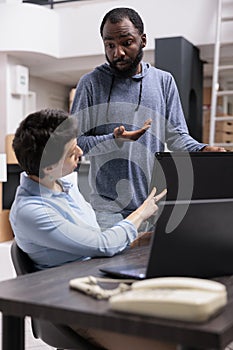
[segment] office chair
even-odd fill
[[[96,350],[100,348],[93,345],[88,342],[74,331],[68,326],[60,324],[54,324],[48,321],[37,319],[31,318],[32,331],[35,338],[40,339],[50,346],[58,349],[56,350]],[[14,240],[11,246],[11,258],[17,275],[24,275],[24,274],[36,272],[36,269],[33,262],[25,252],[20,249]]]

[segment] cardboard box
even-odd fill
[[[2,205],[3,201],[2,192],[2,184],[0,181],[0,213],[2,210]]]
[[[203,92],[203,105],[207,105],[207,106],[211,105],[211,95],[212,91],[211,87],[204,87]]]
[[[220,143],[233,143],[233,132],[217,131],[216,130],[215,142]]]
[[[71,109],[74,98],[76,90],[74,87],[73,90],[72,88],[69,94],[69,111],[71,111]]]
[[[0,213],[0,242],[3,242],[12,240],[14,237],[14,236],[9,220],[9,216],[10,210],[2,210]]]
[[[232,137],[233,131],[233,121],[224,121],[226,120],[221,121],[221,116],[226,116],[226,117],[230,116],[226,114],[222,114],[219,116],[219,120],[215,123],[215,142],[222,143],[232,143],[233,141]],[[209,142],[210,122],[210,111],[211,110],[207,109],[203,111],[203,135],[202,140],[205,144]]]
[[[233,121],[217,121],[216,124],[216,130],[221,130],[227,132],[233,132]]]
[[[229,132],[233,132],[233,122],[229,121],[220,121],[220,120],[215,123],[215,131]],[[209,121],[205,123],[204,122],[203,131],[211,129],[210,128],[210,123]]]
[[[14,151],[12,147],[12,143],[14,136],[14,134],[7,134],[5,140],[5,150],[7,157],[7,164],[18,164],[18,162],[15,155]]]
[[[203,105],[207,106],[211,106],[212,92],[212,87],[204,87],[203,92]],[[219,96],[217,99],[217,104],[218,106],[222,106],[223,102],[223,100],[222,96]]]

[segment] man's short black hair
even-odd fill
[[[121,22],[123,19],[128,18],[138,30],[138,31],[140,35],[144,33],[144,25],[142,20],[138,13],[133,9],[129,8],[122,7],[120,8],[116,8],[112,10],[111,10],[105,15],[103,19],[100,28],[100,33],[102,38],[103,36],[103,29],[105,24],[107,20],[114,24],[117,23]]]
[[[77,138],[77,119],[69,116],[69,114],[62,110],[52,109],[44,109],[39,111],[29,114],[20,124],[16,131],[12,145],[17,159],[22,169],[27,172],[28,175],[35,175],[42,178],[44,177],[43,169],[48,166],[55,164],[60,160],[64,152],[65,145],[74,138]]]

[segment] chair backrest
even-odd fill
[[[21,250],[17,244],[14,240],[11,246],[11,256],[15,270],[17,275],[22,275],[33,272],[37,271],[33,262],[26,253]]]
[[[55,348],[63,349],[78,350],[95,350],[99,349],[99,348],[91,344],[83,338],[77,334],[74,330],[68,326],[60,324],[54,324],[48,321],[39,319],[32,319],[32,328],[33,334],[35,338],[39,338],[49,345]],[[26,253],[22,251],[14,240],[11,246],[11,256],[15,270],[17,275],[22,275],[35,272],[37,271],[32,260],[30,258]]]

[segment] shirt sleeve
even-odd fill
[[[177,87],[173,77],[170,74],[166,85],[166,93],[167,99],[166,103],[167,107],[166,114],[166,141],[169,149],[173,151],[187,151],[189,152],[202,150],[201,149],[206,146],[206,144],[200,143],[191,137],[188,130],[184,115]]]
[[[71,114],[77,118],[78,118],[78,124],[79,134],[77,139],[79,147],[83,150],[84,155],[93,156],[109,153],[122,147],[122,143],[115,139],[113,134],[114,126],[113,126],[111,131],[97,136],[95,130],[98,125],[106,124],[105,115],[105,109],[107,108],[104,104],[95,106],[93,104],[93,88],[88,76],[83,76],[77,86],[71,109]],[[109,124],[108,129],[111,127]]]
[[[87,256],[91,257],[98,256],[111,256],[125,249],[137,236],[137,231],[135,227],[130,221],[126,220],[121,221],[113,227],[103,232],[98,228],[90,226],[84,223],[82,225],[82,219],[79,224],[71,222],[68,218],[64,218],[54,207],[46,205],[31,204],[26,210],[26,207],[19,209],[17,224],[18,239],[23,239],[24,241],[31,242],[38,246],[54,249],[71,254],[75,254],[79,257]]]

